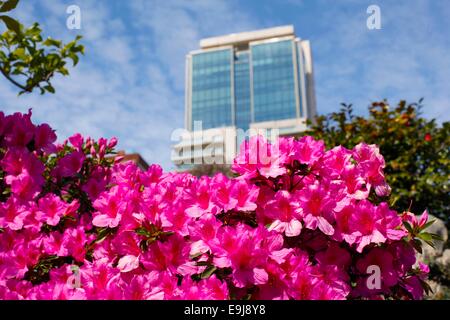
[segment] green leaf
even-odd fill
[[[435,245],[433,241],[425,240],[424,240],[426,243],[434,249],[435,249]]]
[[[204,253],[200,252],[193,255],[189,255],[191,256],[189,257],[191,260],[195,259],[199,257]]]
[[[445,241],[444,240],[440,235],[432,233],[430,233],[433,240],[441,241]]]
[[[141,236],[150,237],[151,235],[151,234],[148,230],[143,227],[138,227],[140,228],[135,229],[135,233]]]
[[[116,230],[111,228],[105,227],[104,228],[100,228],[98,232],[97,237],[95,241],[96,242],[100,242],[106,238],[107,236],[115,231]]]
[[[13,31],[17,34],[20,34],[20,23],[16,20],[8,16],[4,15],[3,14],[0,18],[5,24],[8,29]]]
[[[419,278],[422,287],[427,295],[433,293],[433,291],[431,287],[427,282],[420,279]]]
[[[433,224],[436,220],[434,220],[427,222],[424,226],[423,225],[421,229],[424,230],[426,229]]]
[[[411,241],[411,245],[417,250],[415,251],[418,251],[421,255],[423,251],[422,250],[422,244],[420,240],[416,239],[415,239]]]
[[[205,279],[210,277],[217,269],[217,267],[213,266],[211,266],[207,268],[202,272],[201,277],[201,279]]]
[[[417,237],[425,241],[430,241],[432,240],[432,236],[431,234],[426,232],[423,232],[419,234],[418,233]]]
[[[55,92],[55,90],[53,86],[51,85],[46,85],[48,86],[44,86],[44,89],[48,91],[49,92],[54,94]]]
[[[0,8],[0,12],[7,12],[12,10],[15,9],[19,1],[20,0],[7,0]]]
[[[49,37],[49,38],[46,39],[43,43],[43,45],[48,46],[60,47],[62,42],[58,40],[53,39]]]
[[[403,224],[408,231],[408,232],[412,234],[413,233],[413,229],[411,225],[406,221],[403,221]]]
[[[73,62],[73,66],[76,66],[77,65],[79,61],[79,57],[76,54],[72,53],[69,56],[70,60],[71,58]],[[140,189],[141,193],[144,190],[145,186],[142,185]]]
[[[17,49],[13,51],[13,54],[19,58],[19,59],[24,60],[26,59],[26,53],[24,48],[22,47],[21,47],[17,48]]]

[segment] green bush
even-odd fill
[[[396,209],[403,210],[410,207],[410,211],[418,213],[426,209],[432,214],[444,220],[448,228],[450,215],[449,204],[449,198],[450,159],[449,155],[450,139],[450,122],[436,123],[435,119],[429,120],[421,116],[422,99],[417,103],[399,102],[396,107],[391,107],[387,101],[375,102],[369,106],[369,117],[354,116],[352,105],[342,104],[340,111],[323,116],[318,116],[310,131],[305,133],[324,140],[328,147],[340,145],[350,148],[360,142],[364,142],[378,145],[386,161],[385,171],[388,182],[392,188],[391,203]]]

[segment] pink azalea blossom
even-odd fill
[[[275,195],[274,200],[268,202],[265,208],[265,214],[273,220],[268,230],[274,230],[281,233],[285,233],[287,237],[297,236],[301,233],[302,225],[300,221],[302,217],[302,209],[300,206],[299,202],[294,199],[288,191],[282,190],[284,191],[278,191]]]
[[[49,154],[56,151],[56,147],[54,144],[57,138],[54,129],[53,131],[49,125],[44,123],[45,124],[38,125],[35,130],[35,135],[34,139],[35,143],[35,148],[38,149],[42,149],[45,153]]]
[[[235,209],[241,211],[254,211],[257,207],[256,203],[255,203],[259,193],[259,187],[249,185],[245,180],[236,181],[231,189],[231,198],[236,201]]]
[[[383,291],[390,287],[394,285],[398,282],[398,278],[397,273],[394,267],[394,258],[391,253],[385,250],[378,248],[374,248],[369,251],[365,257],[358,260],[356,266],[359,272],[364,275],[366,275],[361,278],[365,280],[359,284],[360,290],[366,294],[373,294],[379,292],[379,290]],[[381,273],[381,289],[373,288],[368,287],[366,279],[371,275],[370,271],[369,266],[373,266],[378,267]]]
[[[40,221],[52,226],[56,226],[58,224],[62,217],[72,212],[77,209],[78,205],[76,201],[71,204],[69,204],[60,199],[59,197],[52,194],[49,194],[42,198],[38,200],[38,210],[36,213],[36,218]]]
[[[306,228],[314,230],[318,227],[325,235],[332,235],[334,232],[334,228],[331,224],[332,216],[332,211],[336,205],[336,203],[326,189],[316,183],[317,184],[310,185],[306,188],[300,191],[298,195],[301,209],[303,209],[303,217],[304,225]]]
[[[339,146],[327,151],[323,142],[307,136],[299,138],[282,138],[269,142],[259,135],[244,141],[232,167],[239,176],[231,179],[222,174],[197,178],[188,173],[165,172],[156,164],[143,171],[134,162],[123,163],[112,151],[118,139],[93,139],[77,133],[61,144],[55,144],[56,134],[47,124],[33,125],[30,111],[26,114],[0,115],[0,287],[0,299],[152,299],[293,299],[333,300],[348,299],[421,299],[424,295],[424,283],[429,272],[428,266],[416,262],[416,250],[404,224],[409,223],[414,229],[423,230],[429,217],[426,210],[419,219],[408,211],[400,215],[382,199],[391,191],[384,177],[384,159],[375,145],[360,144],[351,150]],[[381,288],[368,288],[369,267],[379,266],[381,274]]]
[[[25,205],[21,205],[19,201],[15,197],[11,197],[4,203],[0,203],[0,227],[3,228],[7,227],[12,230],[19,230],[23,228],[25,218],[30,214],[30,211],[26,209]]]
[[[95,201],[93,205],[99,211],[93,215],[95,216],[92,221],[93,225],[100,227],[107,227],[112,228],[117,227],[122,217],[123,212],[126,208],[126,203],[122,202],[120,198],[120,192],[118,187],[113,187],[111,191],[102,195]]]
[[[264,177],[276,177],[285,173],[286,169],[282,165],[287,161],[280,153],[277,145],[273,145],[267,142],[267,141],[264,137],[257,135],[259,136],[252,136],[248,141],[244,141],[241,147],[239,155],[235,159],[232,168],[235,172],[239,173],[244,178],[248,179],[256,177],[261,174]]]
[[[263,240],[267,235],[267,231],[261,228],[251,229],[245,225],[239,224],[236,228],[228,227],[221,229],[217,236],[218,242],[213,246],[214,263],[218,268],[233,267],[233,283],[238,287],[243,287],[249,284],[263,284],[267,282],[268,278],[268,273],[264,270],[265,260],[267,259],[266,250],[262,245]]]
[[[75,174],[80,170],[85,159],[85,154],[80,151],[75,151],[65,156],[59,160],[58,165],[56,170],[61,177],[69,177]]]
[[[357,247],[357,251],[361,252],[365,247],[371,243],[384,243],[387,239],[383,233],[383,217],[373,204],[372,204],[366,200],[362,200],[356,205],[354,213],[349,219],[349,226],[356,238]]]

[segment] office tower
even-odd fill
[[[299,39],[295,35],[293,26],[282,26],[273,28],[209,38],[200,41],[200,49],[190,52],[186,58],[185,126],[187,131],[181,138],[180,142],[174,146],[172,160],[183,169],[194,163],[216,162],[229,163],[235,155],[237,146],[244,138],[241,130],[256,129],[277,129],[280,135],[297,135],[306,129],[306,119],[313,120],[316,110],[311,49],[309,41]]]

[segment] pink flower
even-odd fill
[[[197,220],[191,222],[188,228],[190,237],[193,242],[191,245],[190,254],[194,256],[200,254],[210,251],[210,246],[216,238],[217,233],[222,224],[220,222],[214,215],[210,214],[205,214]]]
[[[191,217],[196,218],[200,217],[203,213],[215,213],[219,210],[212,200],[212,194],[209,187],[210,181],[209,177],[203,176],[198,180],[196,184],[193,184],[190,193],[190,197],[193,203],[190,207],[186,209],[186,214]]]
[[[402,220],[407,222],[411,224],[413,228],[423,228],[424,226],[428,221],[428,211],[426,210],[424,210],[419,220],[417,218],[413,213],[407,212],[404,213],[401,218]]]
[[[168,238],[168,240],[164,242],[157,241],[151,244],[147,251],[141,255],[140,260],[144,267],[148,270],[153,271],[168,271],[171,275],[182,274],[188,274],[190,275],[198,273],[199,267],[195,267],[195,263],[189,261],[190,245],[184,241],[182,237],[176,234],[174,234]]]
[[[126,208],[126,203],[121,200],[122,193],[120,191],[118,186],[111,188],[110,192],[104,192],[93,204],[94,208],[99,211],[94,213],[92,223],[94,226],[103,227],[107,227],[112,228],[117,227],[122,218],[122,216]]]
[[[43,238],[43,246],[45,254],[50,255],[64,256],[68,256],[68,250],[66,247],[66,235],[62,234],[59,232],[50,232],[49,235]]]
[[[106,184],[106,183],[105,179],[101,178],[94,177],[90,177],[86,183],[82,186],[82,190],[87,193],[91,201],[95,201],[98,197],[101,192],[105,190]]]
[[[72,145],[74,147],[79,151],[82,151],[82,146],[84,141],[83,136],[79,133],[77,133],[68,138],[69,141]]]
[[[84,262],[86,254],[86,245],[89,240],[95,240],[90,236],[86,235],[84,228],[80,225],[79,227],[66,229],[64,233],[64,247],[67,248],[67,254],[73,257],[76,261],[80,262]]]
[[[20,204],[18,200],[14,197],[10,197],[5,203],[0,203],[0,227],[4,228],[7,227],[13,230],[21,230],[24,224],[24,220],[30,213],[26,208],[26,206]]]
[[[359,272],[365,276],[361,277],[365,280],[372,274],[369,266],[373,266],[378,267],[380,271],[381,281],[381,289],[373,288],[373,289],[367,286],[367,281],[363,281],[360,285],[360,289],[365,295],[374,294],[379,292],[379,290],[384,291],[398,283],[398,278],[397,273],[394,267],[394,257],[387,251],[380,248],[373,248],[362,258],[357,261],[356,266]],[[374,277],[377,274],[373,273]]]
[[[33,138],[35,128],[31,121],[31,108],[27,114],[16,113],[12,115],[7,117],[6,124],[5,132],[4,133],[5,137],[4,138],[8,145],[12,147],[25,147]]]
[[[43,173],[45,169],[43,164],[34,154],[29,152],[24,148],[10,148],[6,153],[4,157],[0,162],[0,164],[4,169],[7,174],[5,177],[5,182],[11,186],[12,192],[26,200],[33,198],[41,189],[41,187],[44,183]]]
[[[350,266],[351,262],[351,256],[348,250],[341,248],[337,243],[333,242],[325,251],[319,252],[316,254],[315,259],[322,265],[333,265],[337,266],[342,269],[345,269]]]
[[[221,229],[217,236],[217,242],[213,245],[214,263],[218,268],[232,267],[233,271],[232,277],[234,285],[240,288],[244,287],[249,284],[262,284],[266,283],[268,279],[268,275],[264,268],[267,258],[267,250],[262,246],[264,237],[267,237],[267,231],[261,227],[253,229],[243,224],[238,224],[236,228],[230,227],[225,227]]]
[[[351,166],[351,158],[352,154],[351,151],[342,146],[338,146],[326,152],[323,159],[323,163],[326,168],[329,175],[336,178],[340,176],[343,172],[345,170]]]
[[[347,193],[349,197],[359,200],[365,199],[369,196],[370,190],[370,185],[363,176],[361,170],[352,165],[346,167],[341,173],[341,178],[344,184],[346,189],[346,193]]]
[[[219,172],[211,181],[211,192],[213,196],[214,202],[226,212],[231,210],[235,208],[238,202],[237,199],[231,197],[231,191],[233,184],[232,180],[228,179],[226,176]]]
[[[339,146],[326,152],[322,141],[317,141],[310,137],[294,138],[281,138],[271,144],[259,136],[251,138],[243,144],[233,167],[241,176],[237,178],[228,178],[220,174],[210,177],[197,178],[187,173],[163,173],[161,167],[154,165],[144,172],[136,164],[102,160],[118,140],[101,138],[97,141],[76,134],[62,144],[54,145],[56,137],[53,130],[46,124],[35,126],[31,121],[31,113],[6,116],[0,112],[0,229],[0,299],[246,299],[306,299],[323,300],[334,299],[421,299],[424,294],[424,282],[430,269],[420,262],[417,266],[413,243],[404,238],[407,234],[401,220],[420,231],[427,225],[428,214],[425,210],[420,220],[408,211],[400,216],[385,203],[368,196],[373,188],[379,197],[386,196],[390,190],[384,178],[384,160],[376,146],[361,143],[351,151]],[[375,267],[380,268],[381,287],[373,289],[368,285]],[[55,165],[54,150],[60,158]]]
[[[124,299],[129,300],[160,300],[164,298],[164,293],[159,285],[159,274],[155,272],[150,273],[141,275],[141,274],[132,276],[131,280],[126,281],[122,286],[124,287]]]
[[[188,229],[188,225],[190,221],[191,223],[192,218],[186,214],[184,207],[175,205],[162,211],[161,218],[162,226],[165,230],[169,231],[176,232],[183,236],[188,236],[189,234]]]
[[[395,256],[394,263],[394,267],[399,275],[403,275],[412,270],[412,266],[416,263],[416,257],[414,249],[409,243],[402,241],[396,241],[389,245],[387,249],[391,253],[394,258]]]
[[[350,216],[348,224],[350,229],[353,231],[353,235],[356,237],[357,249],[358,252],[362,252],[365,246],[369,245],[371,243],[384,243],[387,238],[382,232],[383,230],[383,218],[380,214],[380,211],[376,210],[376,207],[366,200],[361,200],[355,207],[354,213]]]
[[[353,234],[354,229],[350,227],[350,219],[353,215],[356,209],[354,203],[350,202],[347,206],[340,208],[335,209],[335,219],[336,221],[335,232],[333,235],[333,239],[337,241],[345,241],[351,245],[356,242],[356,235]]]
[[[291,195],[288,191],[282,190],[275,194],[274,200],[268,202],[265,208],[265,214],[273,220],[268,230],[274,230],[281,233],[285,233],[289,237],[297,236],[301,233],[302,225],[300,221],[302,216],[302,209],[299,204]]]
[[[194,282],[189,278],[184,278],[181,285],[180,290],[179,298],[185,300],[225,300],[229,299],[228,287],[226,283],[219,280],[214,275],[198,282]]]
[[[38,200],[38,210],[36,213],[36,218],[40,221],[52,226],[56,226],[59,222],[62,217],[69,214],[77,209],[79,204],[75,201],[69,204],[61,200],[59,197],[52,194],[48,194],[44,197]]]
[[[293,155],[293,159],[305,164],[312,165],[318,161],[324,154],[325,148],[324,142],[321,140],[318,141],[310,136],[302,136],[296,143],[295,154]]]
[[[113,148],[117,145],[118,141],[119,140],[115,137],[112,137],[109,141],[107,145],[107,147],[112,149]]]
[[[406,236],[407,232],[403,228],[402,221],[401,219],[394,210],[390,210],[388,205],[385,201],[377,206],[377,212],[383,219],[381,223],[382,225],[382,232],[386,237],[387,239],[394,240],[399,240]]]
[[[38,126],[37,126],[35,130],[35,148],[38,150],[42,149],[44,152],[48,154],[56,151],[56,147],[54,144],[57,138],[54,130],[52,130],[50,126],[47,124],[42,124]]]
[[[308,300],[312,299],[315,289],[319,282],[318,278],[314,276],[311,272],[311,268],[309,266],[307,269],[294,273],[292,281],[289,287],[289,295],[293,298],[297,300]]]
[[[235,159],[232,168],[235,172],[241,174],[242,178],[249,179],[256,177],[260,175],[264,177],[276,177],[285,173],[286,169],[283,165],[286,161],[285,156],[281,155],[277,145],[273,145],[267,142],[265,138],[259,135],[250,137],[250,139],[243,142],[240,148],[240,153]]]
[[[326,189],[318,183],[309,185],[298,193],[300,205],[303,210],[303,217],[304,225],[306,228],[314,230],[318,228],[326,235],[331,235],[334,233],[334,229],[330,222],[332,222],[332,211],[336,205],[336,203]]]
[[[353,155],[354,159],[358,162],[358,167],[362,168],[366,179],[367,179],[369,184],[374,187],[377,195],[380,196],[388,196],[391,190],[385,181],[383,170],[385,166],[385,162],[383,156],[380,154],[379,149],[376,145],[368,145],[364,143],[361,143],[354,147],[353,151]]]
[[[235,209],[241,211],[254,211],[257,207],[256,203],[255,203],[259,193],[259,188],[253,185],[249,185],[246,181],[242,180],[237,180],[233,185],[231,192],[231,198],[236,201]]]
[[[119,259],[117,267],[120,271],[121,272],[129,272],[139,267],[139,258],[138,256],[130,255],[126,255]]]
[[[418,267],[415,271],[416,275],[409,276],[404,280],[403,287],[409,292],[413,299],[418,300],[422,299],[424,294],[424,282],[427,278],[430,271],[429,267],[423,263],[419,262]]]
[[[66,155],[62,158],[59,160],[58,165],[55,169],[55,172],[57,172],[57,176],[65,177],[69,177],[79,172],[82,166],[85,159],[85,156],[83,152],[77,151],[75,151],[71,153]]]

